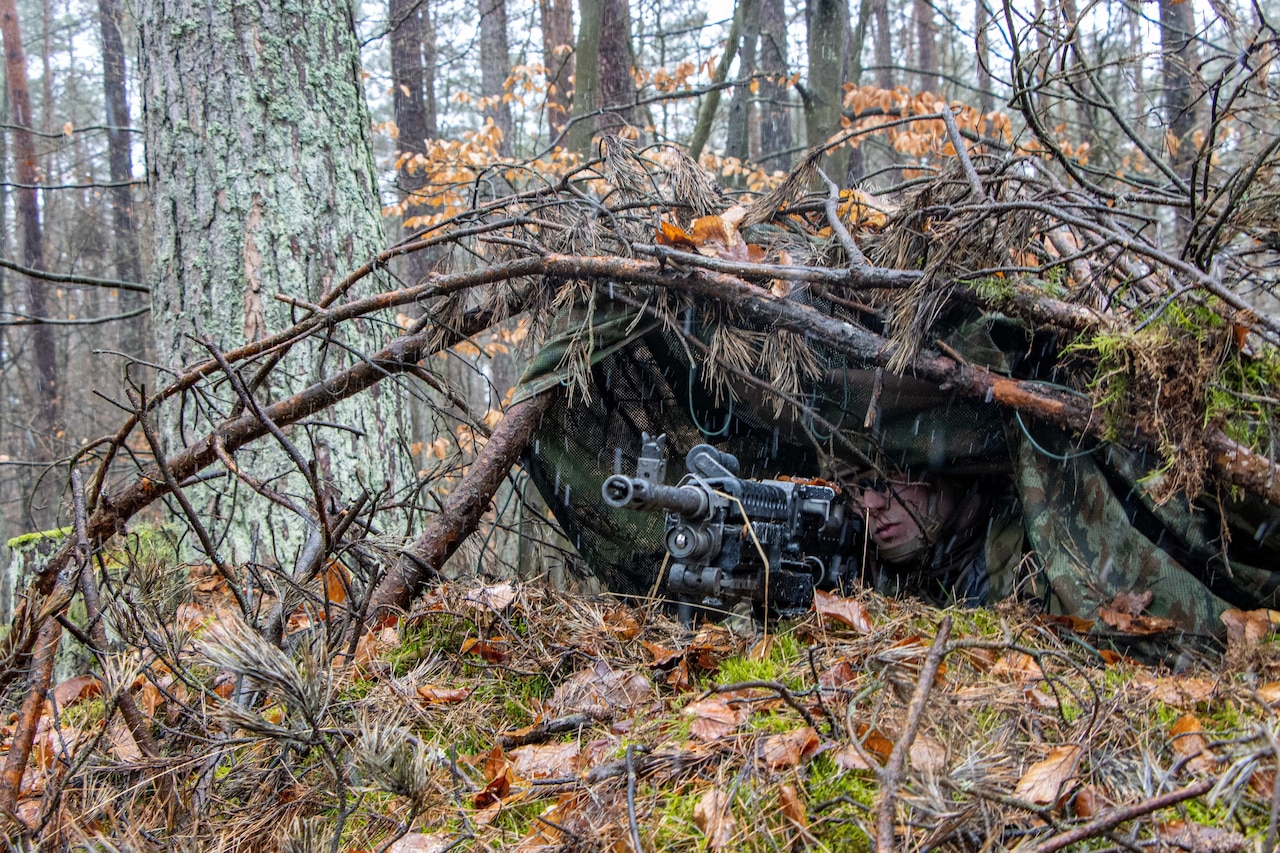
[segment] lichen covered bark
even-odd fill
[[[279,292],[313,303],[350,270],[368,260],[383,243],[370,142],[370,119],[363,95],[350,3],[327,0],[143,0],[139,7],[148,179],[154,203],[153,313],[159,362],[175,371],[207,356],[195,340],[207,336],[223,350],[288,326],[292,309],[273,297]],[[403,485],[408,462],[396,444],[403,433],[400,403],[393,384],[336,408],[328,420],[348,428],[314,425],[291,430],[290,439],[316,464],[334,505],[353,499],[361,485],[378,491],[388,479]],[[213,485],[205,507],[230,530],[223,559],[286,557],[306,538],[297,518],[226,479]],[[282,398],[351,364],[356,353],[377,351],[389,334],[380,324],[366,321],[337,328],[330,339],[312,339],[295,346],[257,394],[266,401]],[[230,385],[223,381],[204,402],[188,397],[180,418],[174,406],[162,418],[162,433],[169,454],[200,434],[237,405]],[[237,465],[264,482],[291,469],[285,456],[261,441],[237,454]],[[311,497],[300,476],[271,484],[305,505]]]

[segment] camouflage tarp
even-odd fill
[[[689,348],[689,338],[708,343],[727,316],[718,310],[698,316],[685,305],[641,316],[632,302],[613,302],[603,286],[587,308],[580,304],[562,313],[557,328],[525,374],[520,396],[562,384],[573,385],[544,420],[526,465],[544,496],[592,571],[621,593],[648,593],[663,559],[662,518],[603,506],[599,486],[609,474],[633,468],[642,432],[667,434],[671,450],[670,481],[678,479],[684,452],[703,441],[739,456],[745,477],[766,478],[787,474],[840,479],[871,464],[908,473],[924,471],[947,477],[984,477],[983,484],[1007,481],[1015,498],[996,524],[988,520],[987,562],[992,576],[982,590],[988,604],[1013,594],[1042,602],[1050,612],[1093,618],[1121,592],[1153,592],[1148,614],[1171,619],[1179,631],[1202,635],[1222,634],[1221,613],[1228,608],[1275,607],[1280,568],[1280,510],[1255,500],[1240,502],[1228,493],[1154,505],[1140,483],[1153,474],[1144,455],[1120,446],[1073,442],[1057,428],[1011,414],[992,402],[968,399],[911,376],[897,376],[812,348],[819,371],[795,395],[808,411],[782,404],[755,385],[732,379],[718,392],[701,377],[703,352]],[[1055,366],[1030,334],[1006,318],[954,311],[937,326],[938,337],[968,360],[1020,378],[1052,377]],[[877,382],[881,385],[871,429],[863,429]],[[755,371],[768,381],[769,366],[757,362]],[[881,576],[881,586],[894,586],[893,578]]]

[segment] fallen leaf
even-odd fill
[[[1071,744],[1054,747],[1047,758],[1030,766],[1015,786],[1013,797],[1035,804],[1044,805],[1055,805],[1069,789],[1071,782],[1075,779],[1078,766],[1083,754],[1082,747]]]
[[[1049,625],[1068,629],[1076,633],[1085,634],[1093,630],[1094,621],[1086,619],[1073,615],[1060,615],[1040,614],[1039,620]]]
[[[683,709],[685,714],[694,718],[690,731],[692,736],[705,742],[713,741],[726,736],[743,724],[749,716],[749,711],[744,708],[731,706],[721,699],[711,697],[690,704]]]
[[[455,845],[457,839],[447,834],[441,833],[421,833],[411,832],[397,840],[387,849],[386,853],[442,853]]]
[[[684,656],[684,650],[670,649],[657,644],[642,640],[641,645],[653,656],[652,666],[659,669],[667,668]]]
[[[824,688],[831,689],[843,686],[853,682],[857,679],[857,673],[848,660],[842,659],[835,664],[822,671],[819,675],[819,685]]]
[[[814,599],[814,609],[819,615],[846,625],[862,633],[870,633],[873,629],[869,615],[863,605],[857,599],[842,597],[833,593],[828,593],[821,590],[815,590]]]
[[[1222,613],[1220,617],[1227,630],[1229,648],[1250,648],[1258,645],[1271,634],[1272,624],[1269,611],[1265,609],[1246,611],[1232,608]]]
[[[336,559],[329,559],[323,577],[326,596],[331,603],[340,604],[346,601],[350,575],[345,566]]]
[[[1120,632],[1135,635],[1146,635],[1167,632],[1175,626],[1172,620],[1162,617],[1141,615],[1154,598],[1154,592],[1147,590],[1140,593],[1122,591],[1117,594],[1110,605],[1099,609],[1099,618],[1108,625]]]
[[[1009,652],[1000,656],[991,670],[991,675],[1005,678],[1016,683],[1023,683],[1027,681],[1044,679],[1044,673],[1038,662],[1030,655],[1020,652]]]
[[[482,640],[478,638],[469,638],[464,641],[460,650],[462,654],[475,654],[492,663],[503,663],[509,658],[506,649],[506,641],[504,637],[494,637],[487,640]]]
[[[655,243],[684,251],[696,251],[697,246],[692,236],[686,232],[679,226],[664,219],[660,221],[658,231],[655,236]]]
[[[496,613],[504,611],[514,600],[516,596],[515,589],[509,581],[468,591],[463,599],[463,603],[475,609],[484,610]]]
[[[728,847],[737,831],[737,824],[730,808],[731,798],[721,790],[714,788],[706,793],[694,807],[694,822],[707,838],[708,849],[719,850]]]
[[[856,725],[856,734],[864,752],[882,764],[886,763],[892,752],[894,743],[877,730],[863,723]],[[839,768],[852,770],[870,770],[874,768],[867,764],[855,746],[848,744],[835,751],[833,760]]]
[[[813,754],[820,744],[819,737],[812,727],[805,726],[789,732],[766,737],[761,746],[760,755],[763,761],[773,770],[784,770],[798,765]]]
[[[116,719],[107,730],[107,737],[115,754],[120,761],[127,763],[141,761],[143,754],[124,721]]]
[[[1176,756],[1181,760],[1185,760],[1185,767],[1193,773],[1212,773],[1216,767],[1212,752],[1208,746],[1208,742],[1203,733],[1203,725],[1194,714],[1184,714],[1170,727],[1170,744]]]
[[[674,667],[667,673],[666,682],[674,691],[681,692],[687,690],[691,687],[691,681],[687,661],[682,658],[679,661],[678,665]]]
[[[1185,708],[1209,701],[1216,694],[1217,682],[1209,679],[1183,676],[1172,676],[1155,678],[1139,674],[1129,680],[1128,686],[1133,689],[1149,691],[1149,697],[1165,704]]]
[[[81,701],[100,696],[102,692],[102,685],[97,677],[90,675],[83,675],[70,678],[58,684],[52,691],[52,698],[55,705],[60,711],[76,704]]]
[[[1280,701],[1280,682],[1268,682],[1257,689],[1258,698],[1269,705],[1273,705]]]
[[[938,775],[944,772],[947,768],[947,751],[945,745],[936,739],[924,733],[919,733],[907,751],[911,765],[918,770],[929,774]]]
[[[652,683],[643,673],[612,669],[607,662],[599,660],[591,668],[578,671],[556,688],[548,705],[552,714],[563,715],[575,712],[585,713],[597,719],[606,719],[635,709],[651,701],[654,695]]]
[[[465,700],[471,693],[470,689],[458,688],[447,688],[429,684],[425,684],[418,687],[416,692],[419,698],[428,704],[454,704]]]
[[[785,784],[779,788],[779,805],[782,816],[803,831],[807,831],[809,826],[806,805],[795,785]]]
[[[578,771],[580,750],[577,743],[573,741],[537,745],[527,745],[511,750],[508,755],[516,775],[523,779],[540,779],[572,776]]]
[[[755,661],[761,661],[766,660],[770,657],[774,644],[775,634],[765,633],[762,638],[752,645],[746,656],[748,660]]]
[[[1158,822],[1155,827],[1157,838],[1173,849],[1209,853],[1232,853],[1253,848],[1248,838],[1239,832],[1187,822],[1179,819],[1166,822]]]
[[[718,667],[721,660],[738,652],[738,646],[729,630],[721,624],[708,624],[701,628],[690,643],[685,658],[704,670],[711,671]]]
[[[1089,818],[1108,808],[1112,807],[1112,801],[1101,789],[1094,785],[1085,784],[1079,791],[1073,800],[1072,807],[1076,816],[1083,818]]]
[[[640,632],[640,625],[628,607],[608,610],[604,615],[604,621],[607,628],[613,633],[622,639],[634,639]]]

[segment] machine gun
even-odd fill
[[[706,444],[697,445],[686,455],[687,474],[674,486],[666,485],[666,435],[654,438],[644,433],[635,478],[617,474],[605,480],[601,493],[606,504],[614,508],[666,513],[665,545],[671,560],[667,577],[667,592],[681,603],[682,619],[691,616],[690,604],[725,610],[740,601],[751,601],[757,611],[793,615],[809,609],[815,588],[832,589],[847,584],[857,573],[856,555],[863,549],[863,519],[842,500],[838,487],[824,481],[742,479],[737,458]]]

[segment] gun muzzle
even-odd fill
[[[705,491],[695,486],[671,486],[654,484],[646,480],[619,475],[612,475],[602,485],[602,497],[606,504],[614,508],[644,511],[663,510],[677,513],[687,518],[694,519],[705,517],[710,510],[710,503]]]

